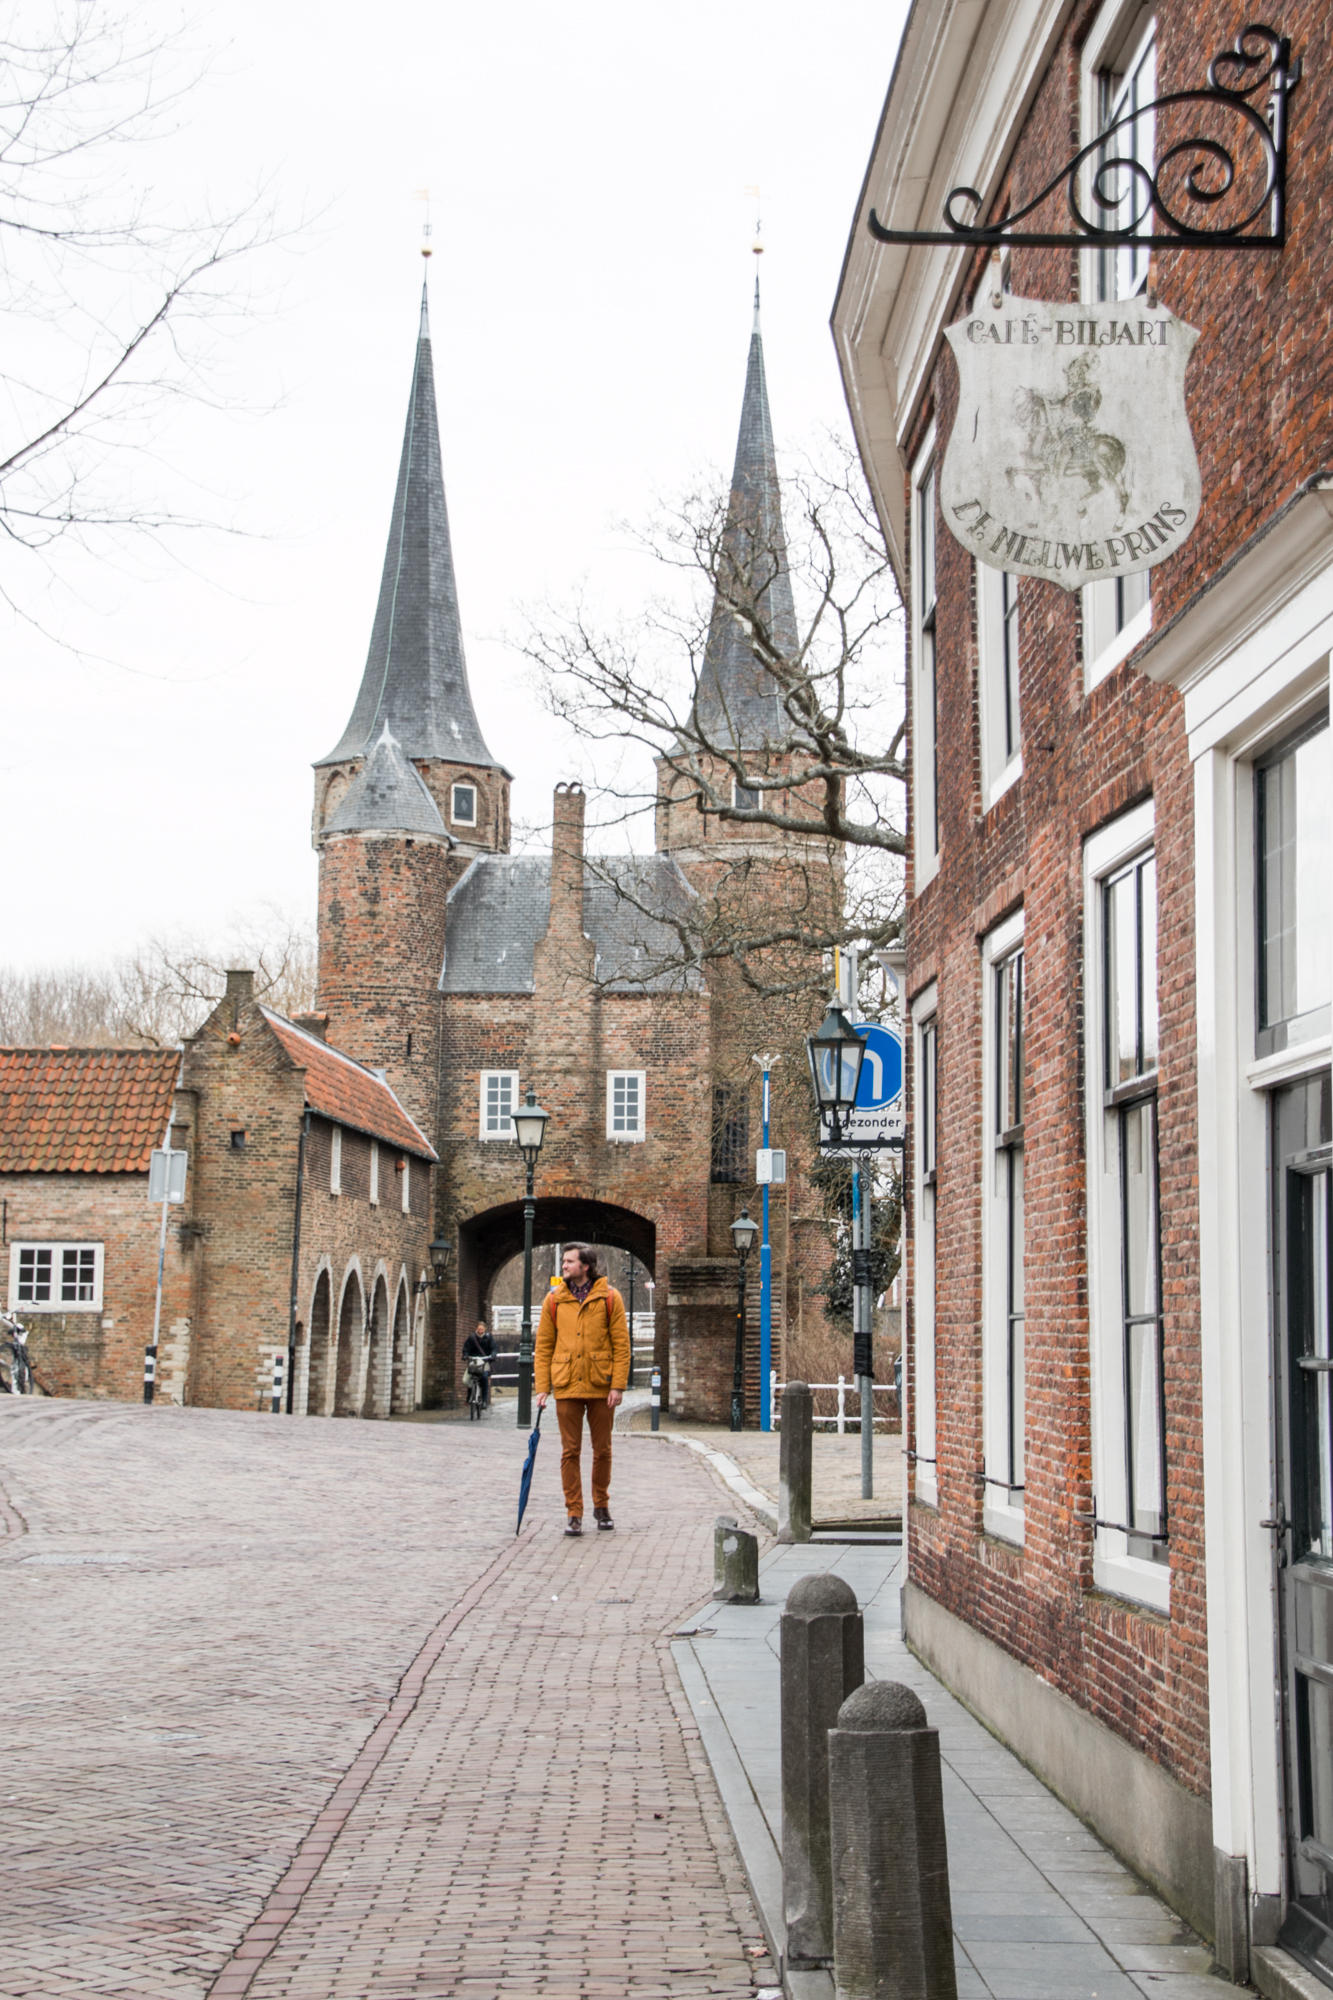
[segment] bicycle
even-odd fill
[[[469,1421],[480,1421],[486,1406],[486,1391],[490,1368],[489,1361],[484,1357],[468,1357],[465,1373],[469,1414]]]
[[[0,1324],[8,1335],[8,1356],[0,1348],[0,1387],[13,1395],[34,1394],[35,1386],[32,1367],[27,1348],[28,1332],[18,1317],[0,1314]]]

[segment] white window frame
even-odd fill
[[[1156,27],[1155,13],[1140,0],[1107,0],[1085,41],[1081,55],[1080,97],[1083,145],[1091,145],[1101,128],[1101,79],[1109,63],[1122,54],[1137,54]],[[1118,589],[1136,580],[1109,578],[1082,588],[1083,652],[1085,667],[1085,692],[1091,692],[1142,643],[1152,629],[1151,589],[1146,603],[1120,624]],[[1101,249],[1091,246],[1080,251],[1080,289],[1084,302],[1095,302],[1099,297]],[[1090,184],[1096,156],[1083,169],[1085,205],[1090,202]]]
[[[915,1499],[937,1509],[939,1503],[937,1461],[936,1232],[938,1186],[926,1180],[927,1170],[924,1089],[924,1054],[927,1031],[934,1031],[933,1118],[936,1168],[938,1164],[938,1131],[939,1045],[937,984],[932,983],[913,1001],[913,1120],[914,1228],[912,1281],[914,1354],[910,1379],[915,1401],[914,1424],[915,1472],[913,1487]],[[910,1378],[904,1370],[905,1389]]]
[[[402,1161],[401,1176],[401,1209],[404,1214],[410,1213],[411,1187],[411,1157],[405,1154]]]
[[[369,1177],[369,1201],[371,1205],[379,1205],[379,1169],[380,1163],[378,1141],[371,1139],[370,1144]]]
[[[13,1239],[10,1244],[10,1258],[8,1292],[8,1311],[22,1316],[35,1313],[60,1314],[103,1311],[105,1250],[103,1243],[84,1239]],[[58,1296],[61,1287],[63,1253],[70,1250],[82,1252],[90,1250],[94,1252],[93,1298],[86,1300],[65,1301]],[[51,1253],[52,1298],[45,1301],[19,1301],[21,1255],[23,1251]]]
[[[920,894],[939,869],[936,720],[937,678],[934,686],[925,670],[921,561],[920,507],[923,484],[932,473],[936,473],[936,427],[932,423],[911,471],[911,558],[912,718],[913,852],[915,893]],[[932,661],[937,661],[936,635],[931,635]],[[934,549],[936,568],[938,564],[937,528]]]
[[[342,1192],[342,1129],[336,1125],[332,1129],[330,1159],[330,1193],[339,1196]]]
[[[512,1110],[520,1101],[520,1072],[516,1070],[488,1070],[480,1072],[479,1095],[479,1136],[482,1141],[507,1143],[514,1138]],[[493,1127],[488,1122],[489,1116],[488,1093],[492,1079],[508,1079],[510,1118]]]
[[[476,781],[462,780],[451,783],[450,791],[450,819],[453,824],[473,828],[478,827],[480,815],[480,793]],[[458,811],[458,793],[462,790],[469,791],[472,796],[473,810],[470,817]]]
[[[1013,658],[1006,659],[1006,587],[1018,592],[1019,578],[983,563],[976,562],[977,619],[978,701],[982,755],[983,810],[989,811],[1022,774],[1021,703],[1018,685],[1019,657],[1017,626],[1017,596],[1013,604]],[[1005,693],[1007,671],[1012,674],[1014,703],[1020,736],[1011,751],[1006,749],[1007,719]]]
[[[1009,1483],[1008,1252],[1009,1203],[996,1192],[1001,1149],[996,1146],[997,971],[1025,942],[1025,913],[1020,909],[994,928],[981,942],[983,993],[981,1163],[983,1267],[982,1272],[982,1364],[983,1454],[987,1483],[983,1491],[983,1528],[986,1533],[1022,1547],[1025,1537],[1025,1513],[1022,1500],[1014,1501]],[[991,1483],[1003,1472],[1003,1483]]]
[[[1103,1058],[1105,1031],[1103,887],[1107,880],[1154,847],[1155,811],[1150,799],[1091,835],[1084,845],[1084,984],[1089,1334],[1093,1488],[1097,1513],[1103,1520],[1125,1521],[1126,1488],[1120,1166],[1116,1114],[1105,1109]],[[1170,1567],[1129,1553],[1126,1535],[1115,1528],[1094,1529],[1094,1583],[1099,1589],[1164,1613],[1170,1608]]]
[[[646,1070],[613,1070],[606,1073],[606,1137],[616,1143],[641,1143],[646,1138]],[[615,1129],[616,1112],[615,1095],[617,1082],[633,1080],[637,1083],[638,1124],[635,1129]]]
[[[734,809],[750,811],[762,809],[764,790],[759,787],[746,787],[733,777],[731,802]],[[742,791],[750,791],[755,802],[751,805],[742,804],[739,796]]]

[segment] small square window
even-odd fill
[[[756,811],[762,809],[763,793],[759,788],[746,786],[736,782],[733,786],[733,808],[743,811]]]
[[[621,1141],[640,1141],[645,1135],[646,1072],[608,1072],[607,1103],[607,1137]]]
[[[473,826],[477,825],[477,814],[478,796],[475,785],[461,783],[452,785],[451,816],[455,824]]]
[[[480,1137],[484,1140],[511,1140],[514,1136],[511,1112],[519,1097],[519,1073],[515,1071],[482,1071],[480,1081]]]
[[[244,1129],[232,1129],[230,1136],[230,1143],[231,1149],[237,1151],[244,1150],[246,1146],[246,1133]]]
[[[9,1311],[31,1309],[61,1311],[101,1310],[103,1279],[103,1246],[99,1243],[14,1243],[10,1251]]]

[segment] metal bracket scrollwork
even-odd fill
[[[1208,250],[1283,247],[1286,237],[1287,97],[1301,78],[1301,61],[1292,62],[1290,41],[1264,24],[1250,24],[1209,64],[1206,87],[1167,93],[1123,115],[1081,150],[1030,201],[993,224],[968,223],[957,213],[959,204],[980,210],[984,197],[972,187],[953,188],[944,204],[944,230],[888,230],[872,208],[866,223],[871,236],[884,243],[989,247],[1113,247],[1139,243]],[[1189,104],[1219,109],[1242,128],[1228,145],[1204,132],[1169,143],[1152,171],[1139,159],[1107,151],[1115,135],[1154,114]],[[1195,227],[1172,207],[1184,197],[1210,207],[1225,202],[1246,170],[1236,157],[1245,145],[1252,147],[1250,181],[1263,183],[1240,216],[1222,216],[1212,228]],[[1074,229],[1061,231],[1018,228],[1063,184]],[[1093,162],[1087,189],[1098,216],[1086,214],[1079,181],[1088,162]],[[1269,94],[1264,112],[1249,101],[1267,86]],[[1266,214],[1268,227],[1253,227]]]

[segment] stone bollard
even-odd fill
[[[758,1541],[755,1535],[743,1529],[731,1517],[718,1517],[715,1526],[715,1577],[714,1600],[730,1603],[759,1603],[758,1567]]]
[[[810,1388],[802,1382],[788,1383],[783,1392],[781,1410],[778,1517],[777,1540],[786,1543],[804,1543],[812,1538],[812,1467],[813,1397]]]
[[[799,1579],[790,1592],[780,1625],[782,1838],[783,1892],[788,1964],[797,1971],[830,1965],[833,1954],[833,1901],[827,1740],[845,1700],[864,1680],[863,1622],[854,1592],[840,1577],[824,1572]]]
[[[928,1726],[923,1705],[911,1690],[897,1683],[871,1682],[845,1700],[828,1740],[833,1876],[834,1983],[837,2000],[957,2000],[938,1731]]]

